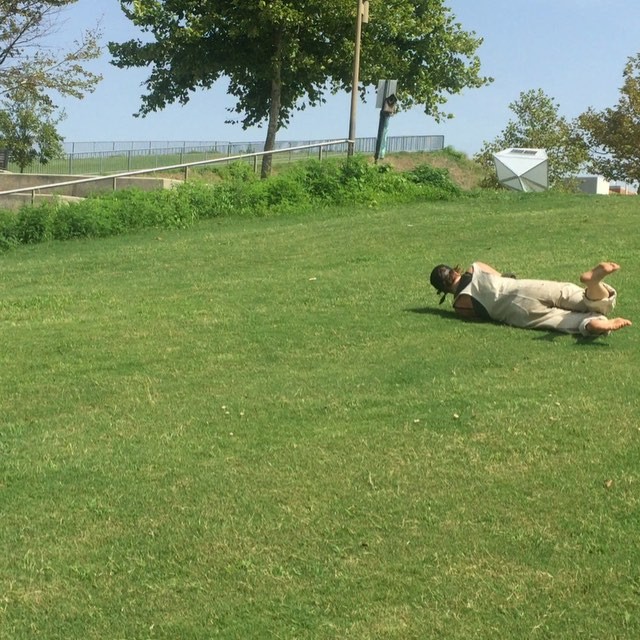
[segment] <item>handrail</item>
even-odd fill
[[[143,169],[114,174],[104,175],[65,181],[62,182],[25,187],[0,192],[0,196],[18,193],[32,193],[32,201],[34,200],[36,191],[74,185],[107,180],[113,180],[114,190],[118,178],[177,169],[183,169],[187,170],[191,167],[250,158],[256,158],[261,156],[302,150],[312,148],[319,147],[321,151],[323,147],[341,144],[350,143],[349,139],[341,139],[325,142],[320,142],[292,147],[232,156],[177,164],[147,169]]]

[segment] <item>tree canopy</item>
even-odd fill
[[[562,180],[575,175],[585,163],[588,157],[587,150],[575,124],[558,115],[559,105],[541,89],[521,92],[519,98],[508,106],[516,118],[510,120],[500,134],[491,142],[485,142],[481,150],[474,158],[487,169],[486,187],[497,185],[494,172],[492,154],[507,148],[544,148],[549,158],[549,181],[552,186],[560,184]]]
[[[99,56],[101,51],[98,44],[99,30],[87,30],[80,40],[72,43],[69,50],[63,51],[40,46],[56,29],[62,18],[61,11],[67,6],[73,4],[78,0],[0,0],[0,94],[9,95],[18,90],[23,96],[25,91],[36,97],[51,96],[51,92],[80,99],[87,92],[92,91],[101,78],[85,69],[84,63]]]
[[[623,84],[617,106],[598,111],[591,108],[577,118],[589,147],[591,160],[591,169],[609,179],[640,183],[640,54],[628,59],[623,72]]]
[[[80,98],[95,88],[101,77],[86,70],[84,63],[100,56],[99,29],[88,30],[66,50],[51,47],[48,39],[62,22],[62,10],[78,0],[0,0],[0,95],[3,99],[0,115],[0,146],[8,147],[22,170],[37,157],[45,161],[60,152],[61,148],[56,126],[62,116],[56,117],[55,94]]]
[[[273,149],[277,130],[287,125],[294,111],[324,103],[327,92],[351,90],[354,52],[354,31],[357,3],[352,0],[121,0],[121,5],[128,18],[145,33],[145,38],[109,44],[114,64],[119,68],[150,67],[138,114],[143,116],[175,102],[186,104],[193,90],[210,88],[223,76],[229,79],[229,93],[236,98],[232,121],[239,121],[244,128],[267,123],[266,150]],[[380,78],[397,78],[403,108],[424,104],[425,113],[438,119],[447,115],[441,109],[448,95],[459,93],[466,87],[479,87],[491,81],[480,75],[480,62],[476,52],[483,40],[464,30],[441,0],[371,0],[370,21],[363,30],[359,90],[362,96],[368,86],[375,85]]]

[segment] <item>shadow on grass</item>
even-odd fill
[[[574,346],[587,347],[596,347],[600,348],[605,347],[609,348],[609,343],[602,343],[602,336],[590,336],[590,337],[574,334],[569,334],[558,332],[549,331],[537,336],[532,339],[539,341],[553,342],[558,339],[566,338],[570,335],[574,341]]]
[[[459,321],[460,319],[454,312],[444,309],[429,307],[421,307],[417,308],[408,308],[404,311],[419,314],[424,314],[437,316],[448,319],[454,319]]]
[[[600,336],[587,337],[579,335],[575,337],[575,346],[597,347],[599,348],[611,346],[606,342],[602,342],[603,337]]]
[[[459,316],[452,310],[429,307],[421,307],[419,308],[408,308],[404,311],[419,314],[424,314],[436,316],[449,320],[454,320],[468,324],[492,324],[496,326],[502,326],[501,323],[483,320],[482,319],[464,318]]]
[[[453,312],[443,309],[431,307],[414,307],[412,308],[406,308],[404,311],[419,314],[423,314],[436,316],[447,319],[468,322],[485,322],[478,320],[479,321],[461,319]],[[573,335],[575,346],[588,347],[609,347],[608,343],[603,343],[601,336],[588,337],[580,335]],[[531,339],[538,341],[553,342],[558,339],[566,339],[569,334],[559,332],[547,331],[533,331],[536,335]],[[501,323],[491,323],[499,326]]]

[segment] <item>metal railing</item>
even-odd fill
[[[348,143],[348,139],[341,139],[273,150],[269,151],[262,151],[190,162],[123,172],[109,175],[102,175],[32,186],[16,188],[0,192],[0,196],[4,196],[23,193],[31,193],[31,202],[34,203],[38,191],[58,189],[65,187],[94,182],[112,181],[112,189],[117,190],[117,179],[164,171],[184,170],[184,181],[188,179],[189,170],[194,167],[239,160],[253,160],[256,171],[258,158],[267,155],[275,155],[285,153],[294,153],[314,148],[318,148],[318,156],[320,161],[326,153],[333,152],[346,153]]]

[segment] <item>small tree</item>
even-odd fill
[[[521,93],[518,100],[508,106],[517,118],[509,122],[499,136],[493,142],[485,142],[480,152],[473,158],[482,165],[486,172],[484,186],[498,186],[493,163],[493,154],[506,148],[544,148],[549,158],[549,181],[551,186],[562,184],[563,180],[577,173],[587,160],[588,156],[587,149],[575,123],[571,123],[558,114],[559,105],[541,89]]]
[[[56,127],[64,115],[55,116],[55,107],[48,101],[37,98],[27,92],[17,92],[12,98],[3,100],[0,115],[0,146],[8,149],[11,160],[17,164],[21,173],[37,159],[41,164],[46,164],[52,159],[63,155],[62,138],[58,133]]]
[[[623,72],[624,81],[618,103],[615,107],[598,112],[590,108],[577,119],[586,140],[590,154],[590,169],[610,180],[618,180],[636,183],[640,183],[640,53],[629,58]]]

